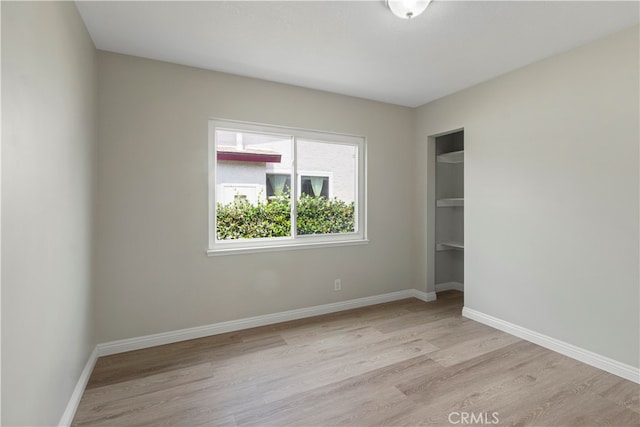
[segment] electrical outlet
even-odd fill
[[[334,282],[334,291],[340,291],[341,289],[341,279],[336,279]]]

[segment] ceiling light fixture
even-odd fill
[[[416,17],[422,13],[427,8],[431,1],[432,0],[386,0],[387,5],[394,15],[404,19],[411,19]]]

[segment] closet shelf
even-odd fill
[[[437,156],[437,161],[443,163],[460,163],[464,162],[464,150],[459,151],[451,152],[441,154]]]
[[[464,206],[464,198],[441,198],[443,199],[438,199],[436,205],[438,207],[451,207]]]
[[[454,250],[464,250],[464,243],[460,242],[456,242],[451,241],[447,242],[441,242],[437,243],[436,248],[437,251]]]

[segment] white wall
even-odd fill
[[[106,52],[99,52],[99,138],[97,250],[97,314],[98,340],[102,342],[397,291],[413,287],[411,204],[415,195],[410,193],[415,123],[412,109]],[[361,246],[208,257],[207,138],[209,118],[229,119],[368,136],[369,229],[370,244]],[[342,278],[342,292],[333,292],[334,278]]]
[[[417,111],[417,149],[419,189],[433,188],[433,165],[427,160],[428,136],[460,128],[465,130],[465,306],[628,364],[638,368],[639,331],[639,57],[638,26],[425,105]],[[421,195],[416,226],[422,231],[416,246],[416,258],[431,260],[433,253],[427,243],[426,229],[432,230],[432,206],[427,203],[426,192],[418,190]],[[424,288],[432,286],[432,271],[424,267],[416,273]]]
[[[2,2],[2,307],[2,425],[57,425],[94,344],[91,285],[92,225],[96,130],[96,52],[73,2]]]
[[[316,142],[300,141],[298,147],[298,170],[300,175],[304,176],[308,174],[318,173],[319,176],[330,176],[330,189],[329,198],[334,197],[347,202],[354,202],[356,195],[356,180],[357,172],[356,151],[355,146],[320,143]],[[394,172],[388,169],[387,174],[391,174]]]
[[[233,202],[235,200],[235,196],[241,194],[246,196],[248,202],[255,204],[266,199],[266,170],[265,163],[257,162],[249,162],[218,160],[216,172],[217,176],[216,195],[216,202],[226,204]]]

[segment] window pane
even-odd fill
[[[299,198],[296,206],[297,214],[297,234],[331,234],[355,232],[355,214],[357,159],[357,147],[353,145],[329,143],[305,140],[297,140],[297,169],[300,180]]]
[[[291,176],[292,142],[291,137],[225,130],[218,129],[215,133],[216,157],[216,187],[215,191],[216,211],[216,235],[218,240],[266,238],[291,236],[291,212],[290,198]]]

